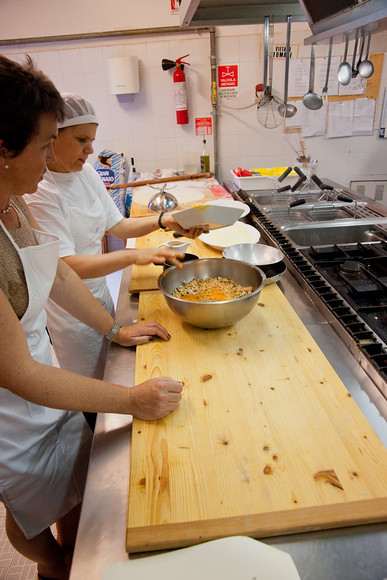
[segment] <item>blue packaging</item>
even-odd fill
[[[115,185],[127,182],[128,174],[127,164],[123,153],[118,153],[108,150],[103,150],[98,155],[98,160],[95,162],[94,167],[100,176],[108,191],[119,210],[124,217],[126,217],[126,188],[111,189],[110,185]]]

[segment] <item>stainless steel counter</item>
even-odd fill
[[[111,414],[99,414],[97,421],[83,507],[70,580],[100,580],[104,564],[128,559],[125,547],[131,432],[131,417]],[[302,580],[387,580],[387,523],[341,529],[291,535],[261,540],[291,554]],[[344,344],[288,272],[279,283],[281,289],[327,358],[378,435],[387,447],[387,402],[361,368],[357,365]],[[135,348],[126,349],[113,344],[110,348],[105,373],[105,380],[129,386],[133,384],[135,357]],[[128,292],[131,268],[127,268],[123,273],[117,308],[117,317],[120,322],[130,323],[137,318],[137,299]]]

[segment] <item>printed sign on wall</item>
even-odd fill
[[[238,65],[219,65],[218,68],[218,94],[219,98],[228,99],[236,99],[239,95],[238,68]]]
[[[212,135],[212,118],[210,117],[206,117],[204,118],[195,118],[195,125],[196,135]]]

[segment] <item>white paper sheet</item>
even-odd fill
[[[339,83],[339,96],[352,95],[360,95],[365,94],[367,80],[359,75],[356,77],[351,79],[350,83],[348,85],[344,86]]]
[[[376,100],[372,99],[360,98],[355,100],[354,101],[354,111],[353,116],[352,135],[371,135],[373,132],[375,109]]]
[[[297,108],[297,112],[296,113],[293,117],[289,117],[285,119],[286,127],[302,127],[303,123],[303,112],[305,108],[301,100],[294,101],[288,100],[288,104],[295,106]]]
[[[310,59],[298,59],[290,61],[289,72],[289,80],[288,93],[289,97],[301,97],[308,92]]]
[[[326,129],[326,124],[327,106],[323,105],[320,109],[316,110],[310,110],[304,107],[303,118],[302,136],[308,137],[325,135]]]
[[[196,580],[300,580],[298,572],[290,555],[256,540],[246,537],[237,536],[212,541],[195,546],[154,556],[105,565],[103,569],[102,580]]]
[[[322,95],[322,91],[325,85],[328,60],[326,56],[325,58],[319,58],[315,60],[314,90],[317,94]],[[338,78],[337,73],[340,62],[340,57],[332,57],[331,62],[328,81],[328,95],[338,95]]]
[[[338,101],[329,103],[328,128],[327,133],[327,137],[330,138],[352,136],[353,113],[354,107],[354,100],[349,100],[347,101]]]

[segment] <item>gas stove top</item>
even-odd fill
[[[316,269],[374,331],[387,344],[387,244],[383,242],[368,243],[362,243],[343,245],[312,247],[299,250],[312,264]]]
[[[314,302],[325,314],[335,330],[343,339],[348,348],[387,399],[387,392],[387,244],[386,240],[355,243],[297,248],[279,227],[246,192],[238,190],[238,198],[250,207],[249,221],[258,228],[266,241],[273,242],[283,251],[288,269],[295,277],[309,296],[312,292]]]

